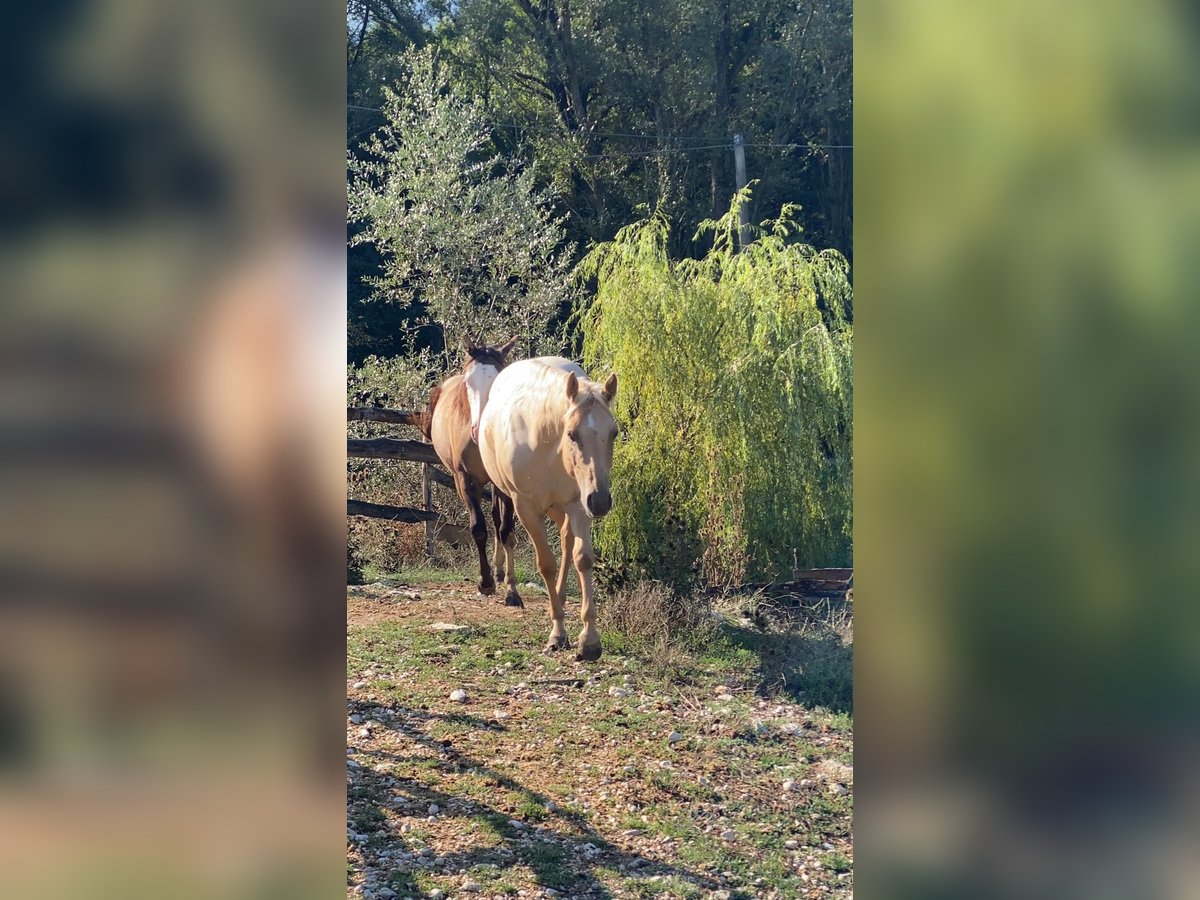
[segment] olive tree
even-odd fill
[[[414,49],[404,56],[405,79],[396,89],[384,87],[386,121],[348,159],[348,220],[360,226],[350,244],[373,243],[383,258],[382,272],[369,278],[374,299],[410,306],[418,303],[425,319],[443,328],[446,347],[454,347],[462,337],[496,339],[499,335],[518,334],[521,350],[532,354],[558,348],[551,326],[561,306],[572,302],[575,290],[570,269],[573,248],[566,245],[562,221],[552,213],[550,195],[536,184],[532,169],[496,154],[482,109],[469,98],[454,95],[432,51]]]

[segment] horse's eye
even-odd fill
[[[579,437],[577,431],[570,431],[568,434],[569,439],[573,442],[577,444],[579,443]]]

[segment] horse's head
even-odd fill
[[[566,391],[570,406],[564,418],[564,431],[562,441],[562,452],[568,470],[576,479],[585,510],[592,517],[601,517],[611,509],[610,476],[617,426],[608,406],[618,390],[616,373],[611,374],[602,387],[592,384],[583,386],[575,374],[570,373],[566,383]]]
[[[470,411],[470,432],[473,440],[477,442],[480,419],[493,383],[499,372],[507,363],[507,355],[513,348],[518,340],[515,335],[509,341],[497,347],[471,345],[465,338],[462,345],[467,357],[463,371],[463,375]]]

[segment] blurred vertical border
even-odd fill
[[[864,2],[856,3],[856,647],[856,891],[860,897],[1183,898],[1200,893],[1200,351],[1200,21],[1194,4],[1163,2]]]
[[[344,386],[345,370],[344,5],[338,3],[51,0],[8,8],[0,34],[3,104],[0,180],[0,838],[0,897],[331,897],[344,891]]]

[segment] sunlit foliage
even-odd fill
[[[397,90],[384,89],[387,122],[366,139],[360,155],[349,154],[348,220],[364,225],[350,244],[371,243],[383,254],[382,274],[370,279],[374,299],[423,307],[428,321],[444,330],[445,344],[455,355],[460,337],[495,341],[513,333],[521,337],[520,350],[531,353],[557,348],[551,324],[560,307],[572,298],[571,255],[560,220],[551,212],[549,195],[535,185],[532,172],[515,160],[504,160],[495,152],[481,110],[473,101],[451,94],[445,74],[429,50],[404,55],[407,77]]]
[[[700,226],[713,235],[714,248],[704,259],[674,261],[667,256],[669,224],[661,214],[621,229],[614,241],[598,246],[581,263],[580,275],[596,281],[596,299],[581,316],[586,367],[598,376],[611,369],[620,377],[614,411],[624,430],[614,461],[614,509],[598,530],[597,546],[610,562],[678,581],[698,577],[709,584],[788,577],[793,567],[846,566],[851,560],[852,373],[849,268],[842,254],[795,242],[795,208],[785,205],[779,218],[763,223],[750,247],[737,253],[737,203],[728,215]]]

